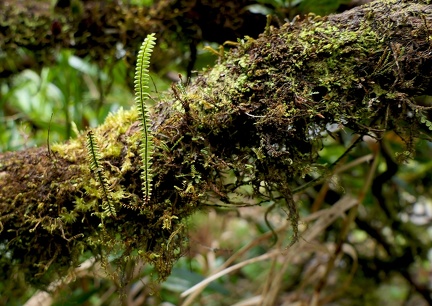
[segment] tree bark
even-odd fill
[[[431,46],[432,6],[425,1],[378,1],[340,14],[327,17],[307,16],[304,20],[288,23],[280,28],[268,27],[258,39],[243,39],[233,51],[220,55],[220,63],[203,73],[189,86],[173,86],[173,90],[161,97],[152,114],[152,130],[155,144],[152,169],[154,195],[147,204],[142,199],[139,150],[141,138],[135,110],[121,111],[109,117],[104,124],[94,131],[100,145],[104,171],[111,190],[116,216],[108,216],[101,206],[104,197],[90,168],[87,156],[85,133],[65,144],[0,154],[0,247],[8,249],[0,264],[2,269],[0,281],[25,279],[39,286],[43,286],[79,263],[81,254],[88,251],[107,259],[107,254],[123,249],[122,259],[139,256],[154,264],[162,279],[170,273],[172,265],[181,255],[186,239],[185,218],[208,204],[227,205],[241,205],[273,200],[288,207],[289,215],[295,230],[298,217],[296,207],[292,200],[297,178],[308,174],[316,161],[329,125],[336,124],[350,129],[355,133],[378,137],[387,130],[394,130],[406,143],[406,156],[413,153],[413,140],[425,132],[430,124],[426,107],[416,104],[416,96],[432,95],[432,59]],[[19,286],[19,280],[12,285]]]

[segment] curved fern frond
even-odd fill
[[[140,155],[142,162],[141,171],[142,188],[144,196],[144,201],[146,204],[150,200],[152,189],[152,183],[151,162],[153,151],[153,143],[152,136],[149,129],[150,125],[149,113],[145,102],[150,98],[150,87],[149,89],[150,77],[149,72],[150,58],[156,41],[155,34],[153,33],[148,35],[141,46],[138,54],[135,75],[134,88],[135,86],[135,102],[138,110],[141,129],[143,136],[140,146]]]
[[[99,151],[99,146],[96,140],[92,131],[90,130],[87,134],[87,147],[88,157],[90,165],[90,169],[94,174],[99,184],[99,188],[103,198],[102,204],[102,208],[108,216],[116,216],[116,212],[111,196],[112,191],[109,186],[107,178],[103,172],[103,168],[101,164],[101,159]]]

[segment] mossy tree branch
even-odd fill
[[[112,193],[112,199],[119,208],[116,216],[105,218],[102,225],[102,196],[89,168],[87,159],[85,133],[70,142],[45,148],[37,148],[0,155],[0,247],[8,249],[8,255],[1,258],[2,282],[14,275],[24,277],[38,285],[45,284],[79,262],[79,255],[88,250],[101,256],[118,249],[125,250],[118,264],[135,254],[154,264],[163,279],[170,273],[173,262],[181,256],[186,236],[183,220],[207,203],[226,204],[256,203],[272,200],[287,206],[294,229],[297,221],[297,211],[291,195],[297,178],[308,173],[316,160],[328,125],[334,123],[344,126],[361,135],[372,133],[378,137],[387,130],[394,130],[405,140],[407,153],[412,153],[413,140],[427,130],[428,114],[426,109],[416,103],[415,96],[432,95],[432,54],[431,50],[432,6],[425,1],[379,1],[341,14],[323,18],[311,16],[298,23],[289,23],[278,29],[270,27],[256,40],[244,40],[215,67],[203,73],[187,88],[173,86],[173,91],[164,95],[152,114],[155,151],[153,158],[153,195],[150,203],[142,203],[139,151],[140,136],[136,110],[122,111],[110,116],[94,133],[99,142],[101,158]]]

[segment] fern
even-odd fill
[[[425,124],[428,128],[430,130],[432,130],[432,122],[427,119],[425,115],[421,114],[420,117],[421,123]]]
[[[149,90],[150,91],[149,85],[150,77],[149,72],[150,58],[156,41],[155,34],[153,33],[148,35],[141,46],[138,54],[135,75],[135,102],[138,110],[141,129],[143,136],[140,146],[140,155],[142,162],[141,171],[142,188],[144,196],[144,202],[148,203],[150,199],[152,190],[152,183],[151,162],[153,151],[153,145],[152,136],[149,129],[150,125],[149,113],[145,102],[150,98]]]
[[[103,171],[103,167],[101,165],[101,159],[99,151],[99,147],[92,131],[90,130],[87,134],[87,144],[88,158],[90,163],[90,167],[91,171],[95,174],[96,179],[98,182],[100,191],[103,197],[102,207],[105,212],[108,216],[116,216],[116,212],[111,197],[112,190],[109,186],[108,181]]]

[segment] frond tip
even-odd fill
[[[151,162],[153,151],[153,145],[152,136],[150,130],[150,120],[146,102],[150,97],[150,87],[149,89],[150,77],[149,72],[150,58],[156,41],[155,34],[153,33],[147,36],[140,48],[137,59],[134,84],[135,92],[135,101],[139,116],[141,131],[143,135],[140,147],[140,155],[142,162],[141,171],[142,188],[144,195],[144,202],[148,202],[150,199],[152,188],[152,183]]]

